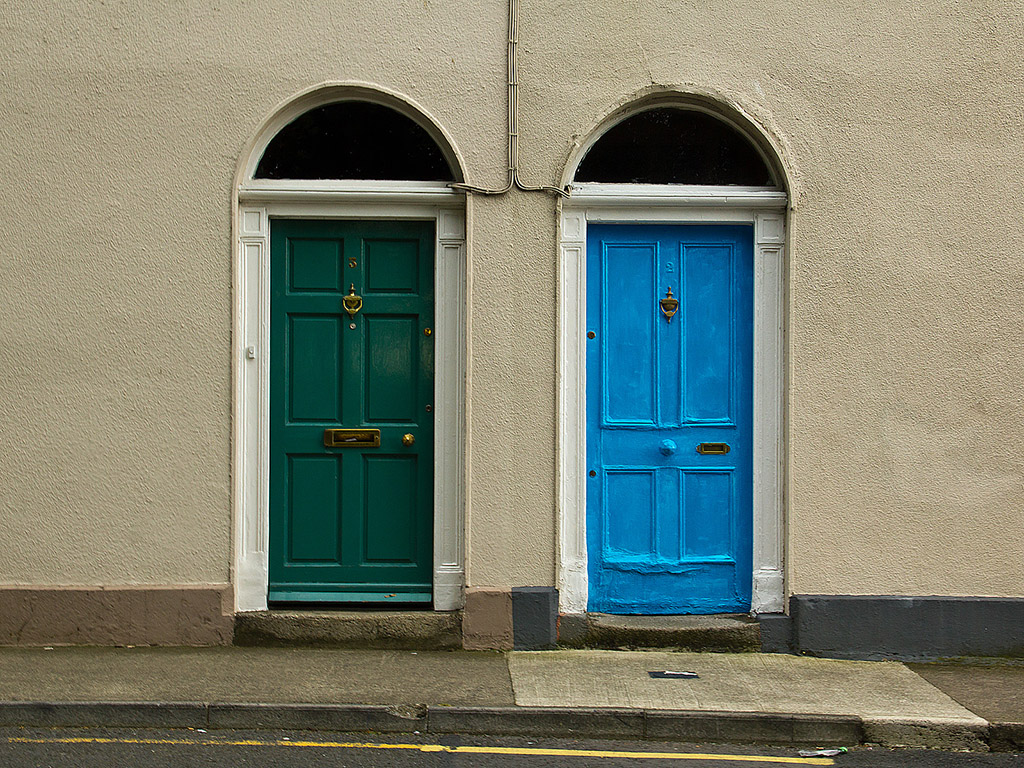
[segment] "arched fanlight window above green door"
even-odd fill
[[[454,181],[455,176],[439,146],[423,127],[407,116],[390,107],[368,101],[346,100],[317,107],[304,113],[280,130],[268,145],[259,162],[254,175],[256,179]]]

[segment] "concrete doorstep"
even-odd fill
[[[411,611],[275,611],[240,612],[235,617],[234,644],[239,646],[260,647],[437,650],[457,649],[462,647],[461,616],[459,612]]]
[[[564,647],[602,649],[649,649],[658,648],[668,650],[723,653],[754,652],[761,650],[760,627],[758,621],[746,615],[730,615],[640,616],[589,613],[580,615],[560,617],[559,644]]]

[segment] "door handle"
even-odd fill
[[[402,438],[402,444],[405,446],[412,446],[415,442],[415,436],[410,433],[405,433]]]
[[[697,446],[697,452],[704,455],[722,455],[730,453],[730,446],[725,443],[712,443],[702,443]]]

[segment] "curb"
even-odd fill
[[[28,701],[24,702],[0,702],[0,727],[129,727],[168,728],[185,728],[208,727],[208,705],[197,702],[75,702]]]
[[[659,711],[636,709],[396,705],[366,705],[202,702],[41,702],[0,702],[0,727],[114,727],[323,730],[386,733],[524,735],[559,737],[732,742],[805,745],[822,743],[854,745],[863,742],[863,729],[860,717],[749,712]]]
[[[991,750],[993,726],[980,717],[965,719],[876,717],[862,719],[865,741],[888,747],[924,748],[941,750],[986,752]]]
[[[993,723],[990,727],[988,744],[992,751],[1019,752],[1024,752],[1024,723]]]
[[[92,727],[321,730],[344,732],[504,735],[786,745],[853,745],[872,743],[888,747],[919,747],[963,751],[1015,751],[1024,747],[1024,723],[990,724],[983,720],[889,719],[813,714],[647,710],[642,709],[404,705],[295,704],[290,703],[38,701],[34,702],[0,702],[0,727]]]

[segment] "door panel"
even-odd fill
[[[733,248],[726,246],[700,246],[687,244],[685,248],[683,287],[681,294],[680,327],[685,323],[685,332],[678,335],[684,340],[685,354],[682,398],[685,423],[731,422],[730,409],[732,404],[731,389],[734,377],[731,359],[733,348]]]
[[[342,421],[342,402],[340,397],[341,357],[343,334],[341,318],[334,316],[293,316],[288,318],[285,343],[288,353],[288,418],[290,422]]]
[[[589,610],[619,613],[708,613],[750,609],[752,541],[752,308],[753,254],[752,227],[735,225],[592,225],[588,233],[588,328],[596,337],[588,341],[587,376]],[[679,304],[677,313],[669,321],[659,303],[670,287]],[[702,443],[727,443],[728,454],[701,454],[696,448]]]
[[[425,331],[433,325],[433,223],[418,222],[273,221],[271,225],[271,360],[270,601],[354,602],[359,601],[427,602],[431,600],[433,495],[433,337]],[[325,447],[324,429],[379,429],[380,446]],[[350,289],[362,296],[362,308],[350,318],[342,304]],[[413,435],[413,444],[403,442],[404,435]]]
[[[383,562],[410,563],[415,560],[415,538],[411,535],[415,530],[417,510],[415,500],[405,489],[415,487],[419,467],[416,456],[364,456],[365,486],[368,490],[366,500],[365,549],[367,562]]]
[[[419,288],[419,271],[421,267],[421,254],[416,244],[405,240],[368,239],[364,243],[364,257],[367,267],[366,290],[372,292],[404,293],[411,294],[417,293]]]
[[[608,562],[625,562],[630,559],[644,557],[655,548],[658,539],[654,529],[655,521],[651,515],[642,515],[639,510],[655,508],[657,483],[654,470],[608,470],[603,477],[606,500],[603,510],[604,533],[602,548]],[[615,515],[614,510],[632,508],[638,510],[636,515]]]
[[[659,390],[657,356],[655,346],[655,317],[649,313],[637,312],[627,302],[629,296],[653,296],[656,292],[656,249],[653,243],[608,243],[604,253],[602,268],[602,282],[611,288],[601,293],[601,323],[606,361],[601,373],[605,380],[604,395],[604,423],[623,425],[654,425],[658,417],[657,411]],[[630,275],[629,295],[616,289],[625,274]],[[626,370],[631,371],[628,376],[619,375]]]
[[[290,292],[320,291],[337,292],[342,291],[342,256],[341,241],[330,239],[294,238],[289,241],[288,258],[288,284]]]
[[[413,422],[419,414],[417,403],[419,389],[418,348],[422,334],[418,327],[418,317],[412,316],[368,315],[364,318],[367,367],[365,400],[367,404],[367,419],[376,422]]]
[[[342,495],[341,480],[341,456],[291,455],[287,457],[289,471],[287,482],[289,497],[287,508],[289,512],[287,537],[290,547],[288,557],[291,562],[317,562],[324,563],[337,562],[339,557],[337,516],[332,512],[339,507]]]

